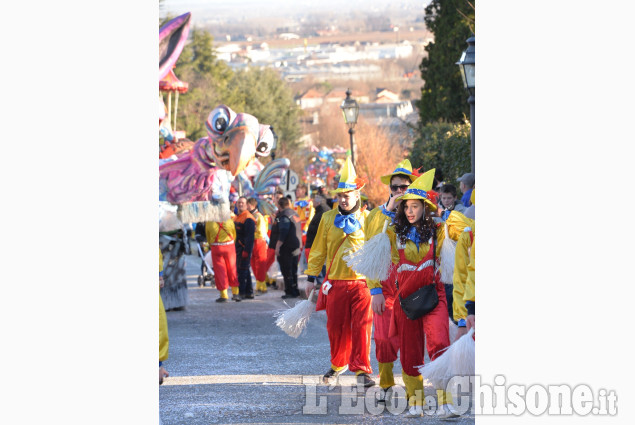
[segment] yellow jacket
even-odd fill
[[[467,278],[465,286],[464,301],[466,302],[468,301],[475,302],[475,242],[474,242],[470,251],[470,261],[467,268]]]
[[[256,226],[254,239],[266,239],[268,232],[268,223],[266,218],[259,212],[255,211],[253,214],[256,219]]]
[[[315,214],[315,210],[313,207],[312,201],[310,197],[306,196],[306,197],[296,199],[296,200],[293,204],[292,209],[298,214],[300,223],[301,223],[303,232],[306,233],[311,220]],[[300,201],[307,201],[308,205],[304,207],[301,207],[295,204]]]
[[[455,259],[455,263],[453,279],[453,316],[456,321],[467,318],[467,311],[465,307],[465,286],[468,275],[468,265],[470,261],[470,249],[472,245],[472,239],[470,235],[470,230],[474,235],[474,231],[472,227],[466,227],[460,236],[456,246]]]
[[[365,242],[382,232],[384,223],[387,222],[390,224],[392,219],[382,213],[382,205],[373,209],[368,215],[364,224]],[[381,288],[382,286],[381,282],[377,280],[366,279],[367,285],[370,289],[377,288]]]
[[[217,243],[226,243],[235,240],[236,236],[236,232],[233,220],[230,219],[222,223],[222,230],[220,227],[221,223],[215,222],[206,222],[205,227],[205,231],[207,240],[210,245]]]
[[[415,263],[417,263],[423,259],[430,249],[430,245],[426,242],[421,242],[418,249],[414,242],[410,240],[407,240],[404,250],[406,259]],[[389,237],[391,241],[391,251],[392,261],[395,265],[399,263],[399,255],[396,235],[394,231],[394,227],[390,226],[387,231]],[[436,252],[437,260],[438,262],[445,235],[444,226],[437,226],[437,241]]]
[[[161,295],[159,297],[159,361],[165,361],[168,357],[169,345],[169,341],[167,323],[167,319]],[[159,265],[160,267],[159,272],[161,273],[163,270],[163,259],[162,254],[159,248]]]
[[[318,276],[324,264],[326,265],[329,280],[362,280],[366,277],[351,270],[342,258],[350,250],[355,251],[364,244],[364,225],[368,212],[359,210],[354,213],[355,217],[360,223],[362,227],[358,230],[350,234],[343,243],[341,243],[346,236],[342,229],[336,227],[333,223],[339,210],[331,210],[323,213],[310,253],[308,261],[308,266],[304,273],[310,276]]]

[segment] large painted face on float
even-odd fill
[[[247,167],[250,162],[257,156],[262,157],[268,156],[276,144],[276,137],[271,126],[260,124],[254,116],[244,113],[236,113],[230,108],[224,105],[218,105],[210,114],[205,124],[210,142],[205,147],[208,155],[213,158],[218,166],[228,171],[235,176]]]

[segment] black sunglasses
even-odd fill
[[[405,184],[403,185],[392,185],[390,186],[391,190],[396,192],[396,191],[400,189],[405,190],[410,186]]]

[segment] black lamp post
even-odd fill
[[[346,124],[349,126],[350,143],[351,155],[351,159],[354,166],[355,166],[355,156],[354,133],[354,127],[357,122],[359,111],[359,106],[356,100],[352,99],[350,96],[351,94],[350,89],[347,89],[346,94],[346,98],[340,106],[342,110]]]
[[[470,104],[471,142],[471,172],[475,173],[475,139],[474,135],[475,123],[475,37],[473,36],[467,39],[468,47],[462,54],[460,60],[455,64],[459,65],[460,70],[464,86],[469,93],[468,103]]]

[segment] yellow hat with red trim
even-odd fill
[[[431,190],[434,181],[435,169],[430,169],[415,180],[408,188],[403,195],[396,198],[396,201],[402,200],[417,199],[423,200],[433,211],[437,211],[437,206],[430,200],[430,196],[427,192]]]
[[[406,159],[398,163],[393,173],[383,176],[380,178],[383,184],[390,185],[390,182],[393,176],[397,175],[401,175],[410,179],[411,182],[415,181],[418,176],[413,174],[413,170],[410,161]]]
[[[331,192],[336,193],[347,192],[353,190],[359,190],[366,185],[362,179],[357,177],[354,166],[353,166],[350,155],[348,156],[342,168],[338,185],[336,189]]]

